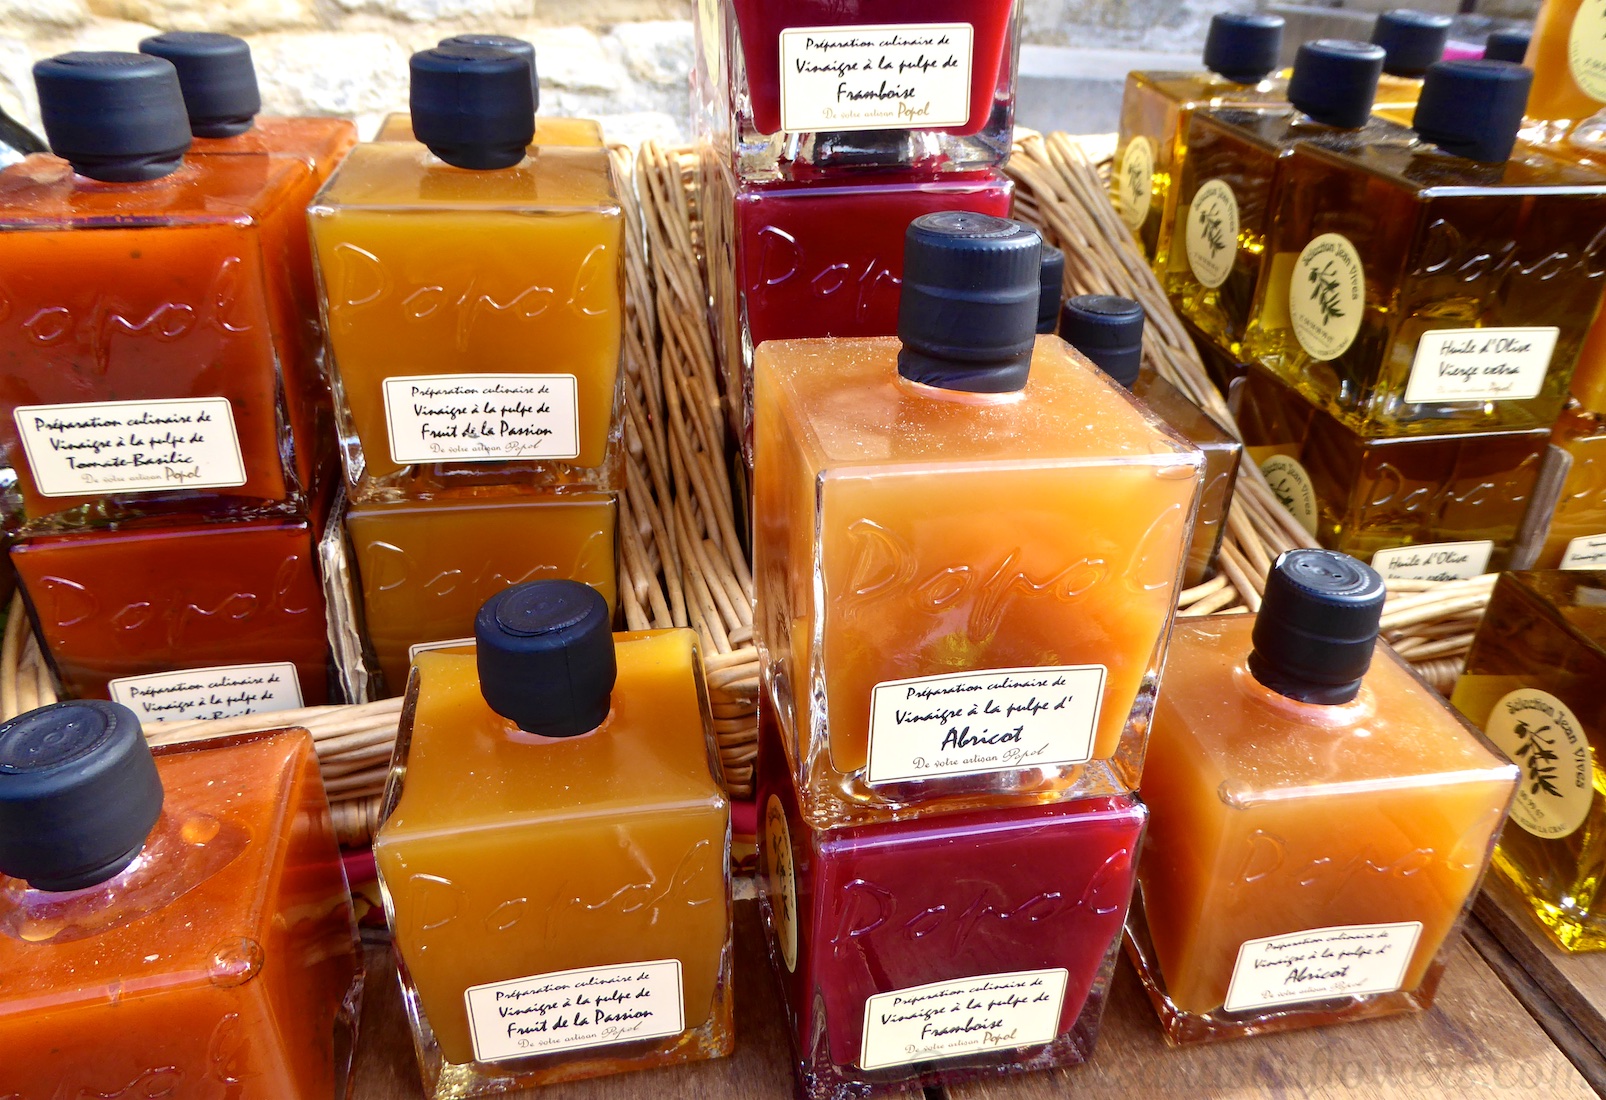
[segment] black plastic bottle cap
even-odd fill
[[[994,393],[1023,390],[1029,377],[1041,296],[1041,236],[1034,228],[1014,221],[971,212],[943,211],[917,217],[907,228],[898,333],[903,345],[898,359],[900,373],[908,380],[951,390]]]
[[[1040,294],[1037,327],[1038,334],[1054,334],[1059,315],[1065,268],[1065,254],[1059,249],[1043,241],[1040,264]]]
[[[45,133],[53,152],[67,161],[83,176],[109,182],[137,182],[161,178],[178,169],[192,139],[176,69],[165,59],[134,53],[104,52],[71,52],[37,62],[33,69]]]
[[[1141,368],[1143,336],[1146,316],[1143,307],[1135,300],[1109,295],[1083,295],[1066,300],[1060,316],[1060,336],[1119,384],[1130,390],[1136,382]]]
[[[1282,16],[1263,13],[1219,13],[1211,19],[1202,60],[1209,70],[1237,83],[1256,84],[1278,68],[1284,25]]]
[[[1532,34],[1531,30],[1505,30],[1491,33],[1487,38],[1484,55],[1485,59],[1523,64],[1531,42]]]
[[[1371,663],[1387,591],[1380,575],[1369,566],[1345,554],[1327,550],[1297,549],[1282,553],[1269,572],[1262,605],[1253,628],[1250,667],[1256,678],[1279,693],[1306,702],[1334,704],[1353,700]]]
[[[527,62],[503,50],[474,46],[440,47],[413,54],[410,65],[410,113],[415,137],[448,164],[465,169],[490,170],[511,167],[523,160],[534,133],[534,101]]]
[[[1288,101],[1299,111],[1320,123],[1344,129],[1357,129],[1365,125],[1370,116],[1384,62],[1384,49],[1372,44],[1336,39],[1324,39],[1304,43],[1299,47],[1288,87]]]
[[[584,584],[566,579],[526,583],[508,588],[483,604],[476,618],[477,665],[483,697],[494,711],[531,733],[553,738],[578,736],[597,728],[608,716],[617,669],[608,604],[597,591]]]
[[[1454,155],[1485,163],[1501,163],[1509,158],[1522,122],[1533,75],[1528,68],[1509,62],[1482,60],[1439,61],[1428,69],[1412,125],[1421,138]]]
[[[169,60],[176,68],[192,132],[197,137],[220,138],[235,136],[249,130],[261,108],[260,94],[248,43],[235,35],[200,32],[170,32],[141,40],[140,52]]]
[[[1409,78],[1420,77],[1435,63],[1442,59],[1449,38],[1452,22],[1450,16],[1407,9],[1395,9],[1381,14],[1376,18],[1370,41],[1385,50],[1384,71],[1390,75]]]
[[[38,890],[59,891],[83,889],[113,878],[137,856],[161,813],[163,794],[155,763],[135,713],[118,703],[94,700],[51,704],[0,724],[0,873],[26,881]]]
[[[525,60],[529,64],[532,95],[532,110],[539,110],[539,82],[534,45],[527,40],[503,35],[469,33],[444,38],[437,44],[441,47],[479,47],[503,50]]]

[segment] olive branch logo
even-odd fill
[[[1324,328],[1331,320],[1344,317],[1345,313],[1340,305],[1340,281],[1337,276],[1334,262],[1330,260],[1320,268],[1312,268],[1308,273],[1308,279],[1313,287],[1310,299],[1316,303],[1322,314],[1322,324]]]
[[[1524,767],[1532,796],[1542,790],[1553,798],[1562,798],[1562,794],[1555,784],[1558,773],[1556,763],[1560,757],[1553,750],[1555,739],[1541,736],[1555,727],[1549,724],[1533,729],[1525,721],[1518,721],[1513,732],[1520,741],[1513,758]]]
[[[1201,235],[1210,248],[1212,260],[1227,247],[1223,232],[1224,220],[1220,213],[1219,203],[1213,202],[1202,210],[1200,215],[1202,226]]]
[[[1129,189],[1136,198],[1141,199],[1148,192],[1148,181],[1144,179],[1143,166],[1134,160],[1127,164],[1127,173]]]

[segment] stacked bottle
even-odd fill
[[[8,357],[0,445],[13,478],[7,527],[18,536],[10,555],[49,659],[68,693],[123,701],[145,720],[226,716],[330,702],[327,631],[315,550],[334,489],[332,417],[304,223],[305,204],[356,137],[351,124],[334,119],[263,119],[248,47],[223,34],[165,34],[142,41],[140,54],[72,53],[35,66],[41,112],[54,156],[31,156],[0,172],[0,234],[10,307],[1,337]]]
[[[368,665],[381,677],[376,694],[400,694],[413,657],[425,648],[463,642],[483,601],[510,585],[548,577],[584,581],[615,606],[617,493],[622,475],[623,222],[614,170],[595,123],[535,117],[537,89],[532,49],[520,40],[479,35],[450,39],[411,58],[411,113],[388,120],[380,140],[357,147],[314,200],[309,217],[330,351],[347,500],[342,523],[358,590]]]

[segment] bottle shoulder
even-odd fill
[[[1476,162],[1452,155],[1421,141],[1355,142],[1332,147],[1316,142],[1302,143],[1293,154],[1325,169],[1367,174],[1426,201],[1438,198],[1459,198],[1485,194],[1492,197],[1537,195],[1606,198],[1606,177],[1520,142],[1509,160],[1498,164]]]
[[[48,154],[36,154],[0,172],[0,229],[40,230],[94,228],[224,227],[251,228],[258,225],[306,174],[306,167],[286,158],[197,156],[187,159],[181,169],[162,179],[136,184],[107,184],[78,177],[66,162]]]
[[[347,209],[399,212],[425,212],[445,210],[582,213],[589,212],[619,217],[619,200],[611,162],[605,149],[578,147],[532,148],[520,164],[495,171],[471,171],[446,165],[417,142],[384,141],[359,144],[352,149],[315,199],[311,213],[326,218]]]

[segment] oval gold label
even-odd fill
[[[1485,733],[1522,771],[1511,815],[1512,820],[1533,835],[1547,839],[1564,838],[1578,829],[1588,817],[1594,796],[1592,748],[1578,719],[1560,699],[1541,690],[1524,688],[1507,693],[1495,705],[1488,718]]]
[[[1365,279],[1360,257],[1352,243],[1340,234],[1328,233],[1317,237],[1304,248],[1295,264],[1289,287],[1289,307],[1291,323],[1300,344],[1311,357],[1321,362],[1336,359],[1352,345],[1359,331],[1364,309]]]
[[[1211,289],[1219,288],[1231,273],[1236,259],[1240,224],[1238,205],[1231,187],[1222,179],[1211,179],[1199,188],[1192,201],[1187,222],[1186,245],[1189,264],[1195,276],[1202,285]]]
[[[1318,529],[1318,507],[1313,483],[1307,471],[1293,456],[1273,455],[1262,464],[1261,468],[1274,494],[1307,533],[1315,537]]]
[[[1154,146],[1147,137],[1137,136],[1131,139],[1122,157],[1115,181],[1118,211],[1124,222],[1132,229],[1138,229],[1148,216],[1153,194],[1153,177],[1155,161]]]
[[[1570,33],[1568,57],[1571,74],[1581,90],[1595,100],[1606,102],[1606,0],[1583,0],[1574,18]]]
[[[798,945],[797,922],[797,895],[793,854],[785,809],[779,799],[772,795],[767,802],[763,840],[768,868],[767,883],[775,936],[788,972],[795,971]]]

